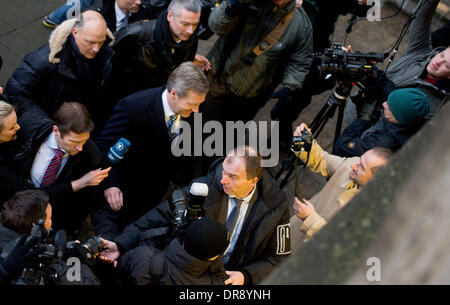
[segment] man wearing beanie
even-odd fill
[[[121,279],[125,284],[144,285],[224,285],[227,276],[225,272],[222,256],[229,244],[229,235],[224,225],[212,219],[206,218],[201,218],[190,225],[186,231],[184,241],[177,238],[172,240],[167,250],[162,250],[146,245],[142,245],[125,253],[119,261],[118,268],[121,274]]]
[[[354,121],[348,126],[337,140],[334,147],[333,154],[345,157],[360,156],[366,151],[378,146],[385,147],[390,149],[395,152],[413,135],[421,128],[430,109],[430,103],[427,95],[417,88],[402,88],[394,91],[388,96],[388,100],[383,103],[384,110],[377,123],[371,126],[370,122],[359,118]]]

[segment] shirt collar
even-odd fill
[[[117,2],[118,1],[115,1],[115,5],[116,21],[120,22],[121,21],[128,15],[126,14],[118,7]]]
[[[167,118],[173,115],[177,115],[171,108],[168,102],[167,95],[168,94],[169,94],[167,89],[166,88],[162,94],[162,98],[164,114],[166,118]]]
[[[51,148],[55,150],[58,149],[63,151],[65,155],[67,152],[63,149],[58,147],[57,141],[56,140],[56,136],[53,130],[50,135],[47,137],[46,141],[46,145]]]
[[[230,198],[236,198],[240,199],[244,202],[249,202],[253,196],[253,193],[254,195],[256,188],[256,184],[255,186],[251,192],[247,196],[243,198],[239,198],[233,195],[229,195]]]

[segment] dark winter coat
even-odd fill
[[[108,92],[108,97],[117,100],[133,93],[151,88],[159,87],[165,85],[169,76],[173,70],[183,62],[194,60],[198,44],[198,39],[195,32],[189,40],[176,43],[171,35],[167,18],[167,11],[163,11],[156,20],[145,21],[141,21],[131,24],[115,33],[116,40],[113,47],[115,53],[112,59],[113,65],[113,69],[111,79],[107,84]]]
[[[155,248],[147,246],[140,246],[125,253],[119,261],[119,269],[124,275],[127,283],[142,285],[158,284],[163,285],[223,285],[227,277],[221,257],[213,261],[207,261],[199,260],[192,256],[183,249],[178,239],[174,239],[170,244],[167,250],[159,250]]]
[[[113,52],[111,48],[104,45],[94,59],[87,59],[80,53],[70,31],[73,26],[68,19],[53,31],[48,44],[29,54],[24,58],[20,66],[9,79],[5,88],[5,93],[11,102],[17,102],[20,109],[27,109],[33,105],[37,105],[51,117],[64,102],[79,102],[86,106],[98,130],[108,118],[109,112],[102,108],[100,97],[103,83],[108,77],[111,71],[111,65],[110,61]]]
[[[335,144],[333,154],[344,157],[360,156],[366,151],[379,146],[388,148],[395,152],[402,147],[404,143],[420,129],[424,122],[420,123],[408,125],[402,125],[390,122],[382,115],[375,125],[371,126],[370,122],[361,119],[357,119],[348,126],[337,140]]]

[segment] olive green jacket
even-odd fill
[[[258,11],[258,22],[254,24],[249,22],[242,21],[239,17],[229,17],[225,12],[226,0],[213,10],[209,19],[209,26],[219,37],[208,56],[212,66],[212,72],[216,79],[220,77],[220,70],[225,71],[223,80],[232,93],[238,96],[249,98],[271,93],[280,82],[291,89],[300,88],[311,66],[313,49],[312,42],[312,27],[308,17],[302,8],[295,8],[295,1],[293,1],[284,8],[276,8],[272,1],[264,1],[264,5]],[[288,13],[290,9],[296,9],[289,25],[280,39],[273,47],[263,54],[257,57],[252,65],[243,64],[239,70],[230,75],[225,72],[243,57],[251,52],[276,25],[281,18]],[[224,65],[220,68],[222,55],[227,37],[234,33],[238,33],[240,29],[240,35],[235,40],[231,48],[231,52],[225,59]]]

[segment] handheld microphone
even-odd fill
[[[110,149],[107,155],[107,160],[112,164],[114,164],[122,160],[125,154],[129,148],[131,144],[128,140],[124,138],[120,138]]]
[[[67,236],[65,231],[63,230],[58,230],[55,236],[55,245],[57,252],[57,258],[60,262],[63,260],[64,250],[67,244]]]

